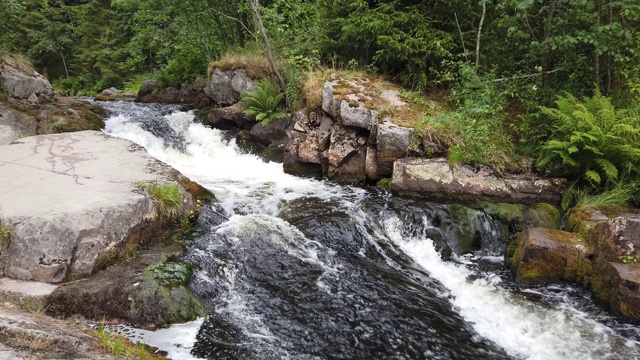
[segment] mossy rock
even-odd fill
[[[449,239],[449,244],[454,252],[459,255],[465,254],[480,249],[482,245],[482,241],[480,233],[478,232],[479,224],[483,222],[482,216],[482,212],[462,205],[454,204],[450,206],[449,215],[457,228],[457,234],[456,239]]]
[[[526,227],[538,227],[550,229],[559,229],[561,224],[561,214],[559,210],[556,206],[546,203],[539,203],[525,209],[523,213],[524,217],[524,222]]]
[[[132,298],[130,314],[131,318],[139,317],[155,313],[162,308],[162,314],[156,314],[159,324],[183,323],[206,315],[206,310],[188,287],[188,283],[192,273],[191,266],[185,263],[165,260],[146,268],[143,274],[143,281],[138,285],[139,289]],[[149,322],[142,319],[144,324]]]
[[[509,245],[506,261],[513,271],[518,282],[528,284],[540,284],[561,282],[565,281],[580,283],[588,282],[592,273],[592,267],[590,259],[592,254],[584,241],[579,235],[553,229],[535,228],[528,228],[519,234],[515,242]]]
[[[522,231],[524,227],[524,217],[523,215],[524,205],[503,203],[498,203],[484,202],[480,204],[486,214],[508,226],[509,230],[514,233]]]
[[[382,178],[384,179],[380,179],[376,184],[376,186],[380,187],[389,188],[391,187],[391,178]]]

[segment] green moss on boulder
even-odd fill
[[[564,281],[575,282],[580,282],[591,276],[589,259],[590,253],[583,239],[577,235],[554,229],[528,228],[519,234],[514,244],[508,249],[507,262],[511,267],[518,282],[529,284],[540,284]]]

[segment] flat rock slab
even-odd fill
[[[20,139],[12,144],[0,147],[0,207],[4,224],[14,225],[12,238],[0,247],[0,275],[22,280],[31,280],[54,283],[73,277],[90,275],[102,261],[114,255],[120,245],[144,234],[151,224],[158,221],[158,210],[152,198],[136,187],[136,182],[147,181],[169,182],[177,171],[148,155],[144,149],[126,140],[116,139],[94,130],[71,133],[44,135]]]
[[[53,284],[30,281],[24,281],[6,278],[0,278],[0,298],[5,302],[9,302],[22,307],[28,300],[35,304],[42,306],[43,309],[51,297],[54,291],[58,286]]]
[[[394,164],[391,189],[401,194],[431,197],[446,199],[467,200],[488,199],[511,203],[559,203],[563,192],[566,186],[566,179],[556,178],[536,178],[518,177],[504,178],[496,176],[487,168],[476,169],[463,165],[451,165],[444,159],[404,158],[397,160]]]
[[[106,349],[102,348],[96,334],[88,331],[84,325],[79,325],[37,314],[33,314],[0,304],[0,360],[29,359],[119,359],[123,358],[108,353]]]

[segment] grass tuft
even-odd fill
[[[152,182],[136,181],[135,186],[141,190],[144,190],[155,199],[159,207],[161,215],[166,219],[177,218],[180,212],[180,208],[182,200],[182,197],[180,193],[178,184],[172,183],[160,183],[157,181]]]
[[[270,73],[268,61],[265,55],[258,49],[249,48],[232,51],[227,53],[220,59],[211,63],[209,68],[208,77],[210,77],[214,68],[219,68],[224,71],[239,69],[245,69],[247,76],[252,79],[261,79],[269,77]]]

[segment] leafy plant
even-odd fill
[[[560,172],[574,176],[579,180],[585,180],[595,188],[603,182],[612,182],[624,177],[637,178],[640,161],[640,145],[637,140],[640,133],[640,116],[633,112],[615,109],[610,98],[603,96],[597,88],[593,97],[585,97],[582,101],[572,95],[560,96],[556,102],[557,108],[542,108],[542,112],[552,120],[554,129],[551,138],[542,146],[537,166],[543,167],[554,164]]]
[[[635,257],[631,256],[626,256],[622,258],[622,262],[626,264],[633,264],[637,263],[637,259]]]
[[[256,120],[261,122],[265,125],[274,120],[286,117],[286,114],[278,107],[283,97],[283,94],[279,93],[274,83],[266,78],[257,83],[257,88],[255,91],[243,92],[241,101],[248,107],[244,112],[247,116],[255,116]]]

